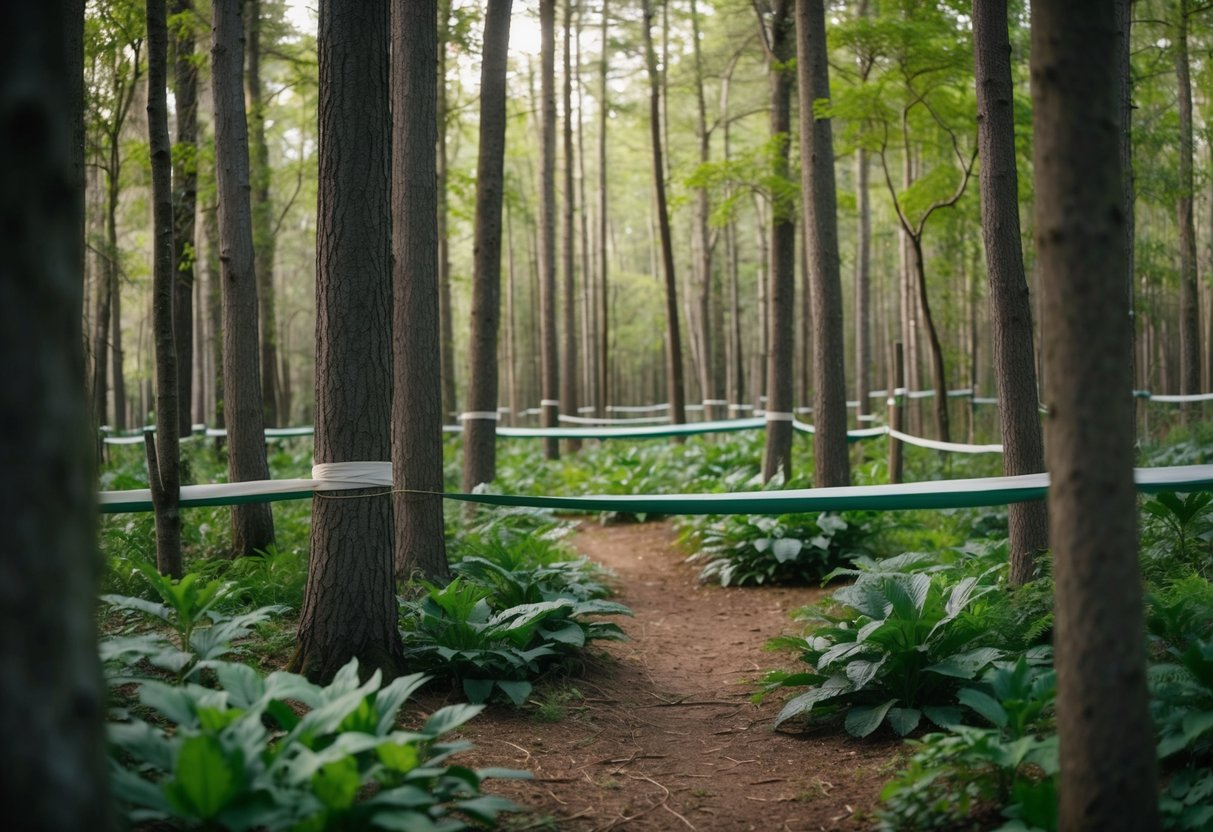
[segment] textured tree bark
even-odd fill
[[[146,0],[148,70],[147,110],[152,179],[153,235],[153,292],[152,307],[156,377],[155,414],[156,432],[154,437],[145,431],[145,445],[148,452],[149,476],[155,516],[157,569],[163,574],[179,578],[182,573],[181,548],[181,522],[178,504],[180,479],[179,426],[178,410],[184,410],[188,416],[188,407],[183,407],[177,377],[179,372],[174,329],[176,275],[174,251],[174,220],[172,184],[172,146],[169,137],[167,99],[168,30],[166,0]]]
[[[597,394],[598,416],[607,417],[610,371],[609,336],[608,228],[607,141],[607,128],[609,117],[608,79],[609,63],[609,0],[603,0],[600,37],[602,48],[599,64],[599,86],[598,105],[599,109],[597,154],[598,174],[598,245],[599,317],[599,352],[597,362]]]
[[[557,322],[555,220],[556,114],[554,66],[555,54],[555,0],[540,0],[539,9],[541,32],[541,108],[540,133],[541,155],[538,214],[539,224],[540,321],[539,326],[541,345],[541,426],[551,428],[558,427],[560,383]],[[543,443],[545,459],[558,459],[560,454],[559,440],[545,436]]]
[[[647,69],[651,87],[650,104],[650,120],[653,157],[656,209],[660,239],[665,291],[667,324],[666,353],[666,380],[671,422],[675,424],[685,424],[685,399],[680,325],[678,312],[677,287],[672,241],[665,187],[665,167],[663,159],[660,85],[651,33],[652,13],[651,0],[643,0],[643,11],[645,19],[643,26]]]
[[[814,483],[818,488],[849,485],[849,468],[842,302],[832,130],[830,119],[814,117],[814,102],[830,99],[828,58],[823,0],[796,0],[796,33],[798,80],[800,95],[800,148],[804,220],[804,246],[812,292],[813,391],[815,432],[814,439]]]
[[[262,404],[267,425],[274,426],[280,424],[277,336],[275,308],[274,272],[275,246],[273,207],[270,195],[271,170],[265,132],[265,107],[261,79],[261,0],[245,0],[247,67],[245,78],[248,100],[251,201],[257,295],[258,299]]]
[[[1178,0],[1175,48],[1179,126],[1177,219],[1178,231],[1180,299],[1180,394],[1194,394],[1200,392],[1200,335],[1197,281],[1197,251],[1194,212],[1195,189],[1193,171],[1193,113],[1188,41],[1189,0]],[[1184,405],[1185,418],[1190,419],[1196,412],[1194,407]]]
[[[499,330],[502,241],[502,209],[504,186],[504,156],[507,125],[507,66],[512,0],[492,0],[488,6],[481,66],[479,141],[474,244],[468,403],[470,417],[463,421],[464,468],[462,485],[465,491],[495,480],[496,420],[473,415],[497,413],[498,391],[497,343]]]
[[[437,230],[439,245],[439,313],[443,415],[444,422],[457,416],[458,403],[454,357],[454,342],[451,301],[449,245],[447,237],[448,174],[447,147],[446,44],[450,34],[450,0],[440,0],[438,11],[439,37],[437,87],[437,165],[438,199]]]
[[[856,149],[855,172],[855,188],[857,209],[854,316],[856,398],[858,402],[857,417],[871,414],[870,392],[872,375],[871,310],[871,212],[869,188],[869,163],[867,149],[860,147]],[[872,64],[871,58],[860,57],[858,61],[860,77],[866,83]],[[857,18],[864,19],[868,14],[868,0],[860,0],[856,14]]]
[[[105,774],[104,697],[98,658],[94,615],[99,568],[95,536],[94,435],[89,426],[80,326],[83,297],[83,190],[76,131],[81,103],[83,4],[73,0],[0,4],[0,153],[11,163],[0,178],[0,303],[0,405],[7,433],[0,447],[0,467],[13,474],[0,483],[0,500],[5,507],[5,551],[0,563],[0,688],[0,770],[0,827],[25,830],[108,829],[113,827]]]
[[[1044,452],[1040,423],[1030,300],[1024,269],[1020,238],[1018,185],[1014,129],[1014,108],[1006,0],[976,0],[972,3],[977,101],[983,238],[985,245],[993,351],[1002,442],[1004,474],[1010,476],[1044,471]],[[1010,532],[1010,582],[1017,586],[1033,579],[1035,555],[1048,547],[1048,524],[1044,501],[1011,504],[1008,508]]]
[[[584,118],[584,102],[585,90],[581,72],[583,64],[581,40],[584,23],[585,6],[579,4],[576,11],[574,42],[573,84],[577,91],[577,124],[576,129],[577,159],[577,197],[580,207],[578,225],[582,281],[580,297],[581,305],[581,341],[582,369],[579,386],[584,402],[582,406],[597,410],[596,393],[597,389],[596,312],[594,272],[591,262],[592,250],[589,228],[590,203],[587,197],[585,159]]]
[[[391,168],[389,93],[389,0],[371,0],[349,5],[326,0],[320,4],[317,45],[319,65],[315,459],[318,464],[388,460],[391,456],[392,357]],[[355,656],[364,674],[378,668],[391,678],[404,670],[394,583],[391,500],[382,488],[340,492],[340,499],[318,490],[313,502],[308,580],[291,670],[325,682]]]
[[[445,581],[449,576],[444,537],[441,372],[439,354],[434,348],[439,338],[437,267],[437,185],[434,158],[436,139],[437,0],[412,0],[394,5],[391,23],[392,181],[397,185],[392,192],[393,333],[392,446],[396,575],[402,578],[417,574],[434,581]]]
[[[700,385],[704,402],[704,418],[708,420],[723,418],[719,407],[716,403],[724,393],[716,383],[714,348],[718,351],[713,334],[715,328],[712,321],[713,289],[712,250],[709,231],[710,201],[706,185],[696,189],[693,231],[699,324],[698,334],[698,350],[700,357]],[[710,161],[710,135],[707,123],[699,16],[696,0],[691,0],[690,8],[696,101],[696,133],[699,163],[703,165]]]
[[[219,254],[218,211],[217,207],[203,212],[203,233],[206,245],[208,285],[207,300],[207,312],[211,337],[212,401],[213,408],[212,417],[214,428],[225,428],[224,399],[223,356],[224,350],[221,264]]]
[[[110,333],[109,354],[114,406],[114,426],[117,431],[125,431],[128,427],[128,406],[125,382],[125,363],[122,324],[121,270],[118,261],[117,223],[116,216],[117,211],[115,198],[115,207],[109,224],[108,239],[108,247],[112,258],[109,276],[111,301],[110,306]],[[135,422],[142,426],[145,412],[141,406]]]
[[[193,396],[194,339],[195,221],[197,194],[197,67],[194,62],[195,40],[192,22],[187,19],[178,23],[173,33],[172,48],[174,67],[173,89],[176,115],[176,143],[178,150],[174,154],[172,175],[174,280],[173,295],[173,324],[177,361],[178,395],[178,431],[180,436],[190,436],[192,423],[190,406]],[[193,0],[172,0],[173,16],[191,17],[193,13]]]
[[[252,221],[249,199],[248,139],[242,80],[243,38],[240,13],[242,0],[213,0],[212,88],[214,97],[218,208],[223,316],[223,392],[230,482],[269,479],[264,442],[264,412],[262,407],[257,324],[258,300],[254,269]],[[232,508],[233,546],[235,555],[250,555],[269,546],[274,540],[273,519],[269,504],[251,504]]]
[[[769,289],[767,298],[770,339],[766,370],[767,418],[762,478],[768,482],[781,471],[786,479],[792,476],[791,454],[793,437],[792,422],[786,416],[792,413],[793,405],[795,334],[795,206],[783,195],[773,192],[770,237],[770,260]],[[789,179],[788,144],[790,133],[790,103],[793,74],[791,62],[795,55],[796,44],[792,12],[793,0],[774,0],[768,34],[768,69],[770,89],[770,131],[772,140],[781,142],[780,148],[773,156],[771,174],[779,180]]]
[[[1112,4],[1082,0],[1036,0],[1030,9],[1036,205],[1035,235],[1048,321],[1045,328],[1047,464],[1051,477],[1049,518],[1056,587],[1055,663],[1058,677],[1057,711],[1061,770],[1059,828],[1076,831],[1158,830],[1155,742],[1147,704],[1142,588],[1137,549],[1137,509],[1133,475],[1134,443],[1128,355],[1131,348],[1127,299],[1121,290],[1125,251],[1115,14]]]
[[[1116,81],[1121,120],[1120,151],[1124,213],[1124,234],[1127,255],[1123,263],[1122,282],[1127,298],[1131,332],[1135,348],[1137,337],[1137,327],[1135,317],[1135,289],[1134,284],[1135,262],[1135,179],[1133,169],[1132,140],[1132,124],[1133,102],[1131,55],[1132,0],[1114,0],[1114,11],[1116,16],[1118,69]],[[1137,375],[1137,349],[1130,349],[1130,378],[1135,379]]]
[[[576,296],[574,207],[576,202],[573,172],[575,161],[572,120],[572,67],[571,54],[572,8],[574,0],[563,0],[563,47],[562,51],[563,73],[562,102],[563,114],[562,137],[563,157],[561,236],[561,269],[563,280],[562,316],[563,320],[563,346],[560,357],[560,410],[575,417],[578,413],[579,395],[578,339],[576,320]],[[567,440],[566,448],[570,452],[578,452],[581,446],[580,439]]]
[[[905,378],[904,369],[903,346],[900,341],[891,345],[889,365],[887,408],[887,424],[894,430],[902,432],[905,418],[904,395]],[[890,436],[888,440],[888,481],[895,484],[902,482],[903,474],[904,448],[900,440]]]

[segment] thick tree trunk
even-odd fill
[[[251,200],[256,282],[259,316],[259,340],[262,400],[266,425],[277,426],[281,420],[278,411],[279,392],[274,277],[275,243],[274,228],[274,208],[270,195],[271,170],[265,132],[265,106],[261,80],[261,0],[245,0],[247,62],[246,83],[248,102]]]
[[[665,167],[663,158],[660,85],[651,33],[652,14],[651,0],[643,0],[645,53],[650,85],[650,128],[652,144],[656,207],[665,290],[667,324],[666,343],[666,380],[671,422],[682,425],[686,420],[681,335],[677,297],[677,285],[671,232],[665,185]]]
[[[1177,220],[1178,230],[1180,301],[1180,394],[1194,394],[1200,391],[1200,333],[1197,282],[1197,251],[1194,212],[1195,188],[1193,170],[1193,113],[1188,42],[1189,0],[1178,0],[1175,48],[1179,124]],[[1189,418],[1195,413],[1195,408],[1185,404],[1185,416]]]
[[[450,33],[450,0],[440,0],[438,8],[439,36],[437,82],[437,176],[438,198],[437,231],[438,237],[440,356],[442,380],[443,421],[454,419],[458,414],[458,404],[454,352],[449,246],[447,227],[448,217],[448,181],[446,67],[446,46]]]
[[[223,350],[224,409],[230,482],[269,479],[266,457],[257,328],[258,297],[254,271],[252,220],[249,199],[248,140],[242,81],[243,35],[241,29],[241,0],[213,0],[212,86],[214,101],[224,345]],[[273,519],[269,504],[249,504],[232,508],[233,546],[236,555],[250,555],[267,548],[274,540]]]
[[[0,564],[0,632],[0,734],[5,738],[0,751],[0,826],[27,831],[112,828],[105,771],[104,696],[98,659],[94,614],[99,566],[95,534],[95,482],[90,464],[95,443],[89,424],[80,328],[83,293],[83,193],[74,125],[80,124],[83,4],[69,0],[0,4],[0,152],[9,163],[0,182],[0,325],[0,409],[6,422],[0,464],[8,474],[0,486],[0,501],[5,507],[5,552]]]
[[[176,117],[176,152],[173,159],[173,235],[174,257],[173,326],[177,360],[178,396],[178,431],[181,437],[190,435],[192,422],[190,408],[193,396],[194,337],[195,221],[197,194],[197,66],[194,61],[195,41],[192,22],[193,0],[172,0],[172,15],[186,17],[175,27],[173,41],[174,75],[173,88]]]
[[[1134,442],[1129,370],[1130,333],[1123,284],[1125,249],[1115,22],[1112,4],[1070,0],[1035,0],[1030,11],[1036,193],[1035,235],[1048,320],[1045,330],[1047,462],[1051,477],[1049,517],[1056,586],[1055,664],[1058,678],[1057,719],[1060,741],[1060,830],[1145,831],[1159,829],[1155,741],[1147,704],[1142,587],[1137,548],[1137,507],[1133,476]]]
[[[574,208],[576,200],[573,172],[575,161],[572,120],[572,67],[571,54],[572,8],[573,0],[564,0],[563,17],[563,77],[562,104],[564,117],[562,131],[563,160],[561,234],[561,269],[563,280],[562,316],[563,320],[563,344],[560,357],[560,410],[575,417],[578,413],[579,400],[578,379],[578,339],[576,323],[576,297]],[[581,449],[581,440],[567,440],[567,450],[574,453]]]
[[[172,146],[169,138],[167,96],[168,33],[166,0],[146,0],[148,71],[147,110],[152,179],[153,235],[153,320],[156,382],[155,409],[156,434],[144,433],[149,465],[149,478],[155,514],[157,568],[163,574],[179,578],[182,573],[181,546],[181,520],[179,510],[180,461],[178,409],[185,411],[188,432],[188,407],[183,407],[177,375],[182,370],[178,365],[174,333],[175,293],[174,220],[172,184]]]
[[[812,293],[813,388],[814,394],[814,484],[817,488],[849,485],[849,468],[842,303],[832,129],[830,119],[814,117],[814,103],[830,99],[824,0],[796,0],[797,61],[800,96],[800,148],[804,221],[804,245]]]
[[[392,182],[397,184],[392,190],[393,336],[392,460],[396,574],[400,579],[417,574],[429,580],[444,581],[450,576],[444,540],[442,414],[440,357],[434,347],[439,338],[437,213],[438,201],[434,156],[437,139],[437,0],[412,0],[394,5],[391,23]]]
[[[1013,96],[1006,0],[975,0],[973,4],[974,47],[978,116],[982,225],[990,298],[990,315],[1005,476],[1043,472],[1044,454],[1039,415],[1030,300],[1024,270],[1020,238],[1018,183],[1015,149]],[[1011,504],[1008,508],[1010,532],[1010,582],[1017,586],[1033,579],[1035,554],[1048,547],[1048,524],[1044,501]]]
[[[319,66],[318,201],[317,229],[315,462],[321,464],[385,461],[391,458],[392,304],[389,73],[389,0],[368,0],[347,8],[330,1],[321,3],[317,42]],[[325,682],[353,657],[364,674],[380,668],[389,678],[404,670],[394,583],[391,499],[381,488],[333,493],[319,489],[313,501],[308,580],[291,670]]]
[[[781,471],[786,479],[792,476],[791,456],[793,436],[792,417],[793,405],[795,334],[795,206],[782,193],[772,193],[769,290],[767,299],[770,339],[766,373],[767,411],[763,472],[763,481],[769,481]],[[790,102],[796,44],[792,15],[793,0],[774,0],[768,37],[769,41],[768,67],[770,90],[770,131],[772,140],[781,142],[780,149],[774,154],[772,176],[784,181],[789,177],[788,146],[790,134]]]
[[[1117,41],[1116,46],[1118,59],[1117,90],[1121,120],[1120,149],[1126,254],[1122,271],[1122,284],[1127,297],[1131,336],[1136,347],[1137,329],[1135,314],[1135,180],[1133,169],[1132,134],[1133,95],[1131,57],[1132,0],[1115,0],[1114,7]],[[1136,349],[1130,349],[1130,378],[1134,379],[1137,374]]]
[[[504,156],[507,125],[507,66],[512,0],[493,0],[488,7],[481,66],[479,144],[474,242],[468,405],[463,424],[464,467],[462,484],[465,492],[495,479],[495,464],[498,386],[497,348],[500,312],[500,278],[502,247],[502,209],[504,185]]]

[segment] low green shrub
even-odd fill
[[[453,705],[435,712],[418,731],[396,730],[400,708],[426,678],[419,674],[399,678],[383,687],[378,671],[360,685],[356,660],[351,662],[324,688],[294,674],[278,672],[265,677],[247,666],[222,662],[212,665],[219,688],[143,681],[138,701],[153,717],[147,720],[129,714],[109,726],[112,794],[130,824],[171,820],[176,828],[243,830],[346,830],[370,828],[422,832],[494,828],[499,813],[516,808],[505,799],[480,793],[485,777],[527,776],[519,771],[472,770],[446,762],[451,755],[470,746],[440,739],[478,713],[478,705]]]

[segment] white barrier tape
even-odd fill
[[[706,408],[701,404],[690,404],[684,406],[684,410],[690,412],[701,412]]]
[[[657,410],[669,410],[671,406],[667,403],[660,403],[652,405],[613,405],[607,406],[606,410],[610,412],[625,412],[636,413],[647,412]]]
[[[719,399],[705,399],[702,401],[702,405],[707,406],[722,406],[728,404],[727,400]]]
[[[1213,401],[1213,393],[1174,395],[1169,394],[1157,395],[1147,393],[1145,397],[1152,401],[1164,403],[1188,403],[1209,401]]]
[[[595,425],[655,424],[669,423],[672,417],[666,416],[633,417],[623,418],[615,418],[607,417],[603,418],[574,416],[562,414],[557,417],[561,423]]]
[[[766,422],[796,422],[795,414],[790,412],[774,412],[768,411],[763,413]]]
[[[592,413],[597,409],[592,405],[590,406],[582,406],[577,408],[577,413]]]
[[[551,407],[559,407],[560,405],[559,400],[547,399],[542,399],[540,402],[540,408]]]
[[[392,466],[391,462],[367,461],[353,462],[325,463],[314,464],[311,471],[316,490],[342,490],[363,487],[383,487],[392,485]]]
[[[943,451],[975,454],[980,453],[1003,453],[1003,447],[999,444],[982,445],[946,442],[917,437],[889,428],[885,428],[888,435],[906,443],[926,448]]]
[[[886,406],[891,407],[896,406],[897,402],[895,398],[889,397],[891,398],[886,399]]]
[[[495,422],[500,420],[500,414],[497,412],[465,412],[460,414],[458,418],[461,422],[468,421],[493,421]]]

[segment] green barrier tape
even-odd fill
[[[708,494],[636,495],[592,495],[575,497],[450,493],[441,495],[446,499],[500,506],[544,508],[581,513],[608,511],[636,514],[779,514],[822,511],[936,509],[994,506],[1045,498],[1048,485],[1048,474],[1032,474],[1020,476],[933,481],[907,484]],[[222,506],[310,498],[317,489],[328,491],[374,488],[372,484],[297,479],[182,487],[180,505],[184,507]],[[1213,465],[1135,469],[1137,489],[1148,494],[1163,491],[1213,491]],[[100,493],[101,513],[143,512],[152,510],[149,491],[143,490]],[[390,487],[386,481],[377,487]]]

